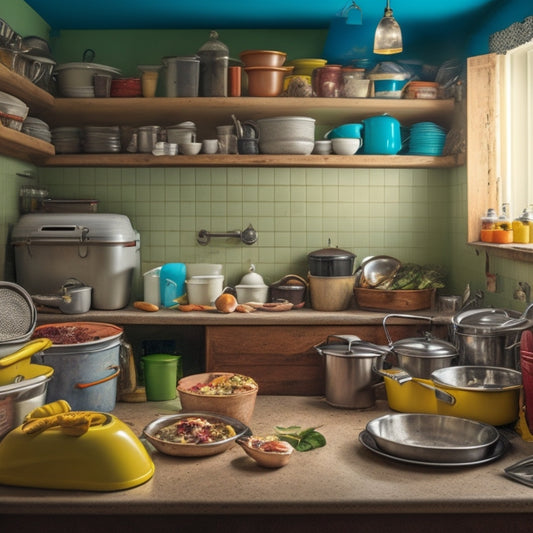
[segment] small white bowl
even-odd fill
[[[322,155],[327,155],[331,154],[332,150],[332,144],[331,140],[319,140],[315,141],[313,153],[315,154]]]
[[[332,146],[334,154],[343,155],[354,155],[358,151],[361,146],[362,142],[361,138],[333,138],[332,141]]]
[[[183,143],[179,143],[179,147],[178,148],[180,153],[184,155],[196,155],[201,152],[200,151],[202,147],[202,143],[200,142],[187,142]]]

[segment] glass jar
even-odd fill
[[[218,39],[218,33],[211,30],[209,40],[201,46],[197,53],[200,59],[200,69],[199,92],[200,96],[209,97],[227,97],[228,81],[229,48]]]
[[[481,218],[481,223],[480,240],[483,242],[492,242],[493,238],[493,232],[495,228],[497,220],[497,215],[495,209],[489,208],[486,215]]]
[[[508,244],[513,242],[513,233],[512,224],[509,213],[510,211],[510,204],[504,203],[502,206],[502,211],[495,224],[495,228],[492,235],[493,240],[492,242],[500,244]]]
[[[324,65],[326,66],[314,69],[312,73],[312,88],[317,97],[340,97],[343,89],[343,75],[341,65]]]
[[[513,242],[525,244],[530,242],[530,234],[531,232],[527,209],[524,209],[521,215],[512,222],[513,234]]]
[[[342,97],[367,97],[369,92],[370,80],[366,79],[365,68],[342,67],[343,81]]]

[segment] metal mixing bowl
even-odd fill
[[[421,414],[404,413],[386,415],[372,420],[367,424],[366,429],[375,440],[378,447],[384,451],[394,456],[412,460],[439,463],[462,463],[478,461],[487,457],[499,439],[499,432],[493,426],[471,420],[450,416],[427,414]]]

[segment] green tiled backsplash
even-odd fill
[[[268,284],[288,273],[305,275],[307,270],[307,253],[330,245],[353,251],[359,262],[364,256],[387,253],[405,261],[447,263],[449,235],[446,226],[449,216],[449,170],[295,168],[89,168],[71,169],[44,168],[39,170],[41,183],[57,198],[94,198],[99,200],[99,212],[121,213],[127,215],[141,235],[142,272],[166,262],[210,262],[223,264],[227,283],[237,283],[252,262]],[[235,239],[213,238],[207,246],[198,245],[196,238],[199,231],[222,232],[244,229],[251,223],[258,233],[258,243],[248,246]]]

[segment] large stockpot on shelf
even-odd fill
[[[324,357],[325,371],[325,394],[327,403],[335,407],[357,409],[372,407],[375,403],[375,385],[382,380],[374,373],[373,369],[376,365],[377,360],[383,356],[384,350],[380,347],[368,342],[362,341],[359,337],[352,335],[330,335],[323,344],[314,346],[315,350]],[[333,339],[337,339],[338,343],[329,343]]]
[[[430,378],[433,371],[443,368],[449,367],[457,363],[458,353],[456,348],[452,343],[433,337],[430,331],[426,332],[423,337],[409,338],[393,341],[387,326],[387,322],[391,317],[419,320],[426,320],[431,324],[433,319],[429,317],[404,314],[389,314],[383,318],[383,326],[390,349],[390,353],[396,357],[395,365],[407,371],[411,376],[421,378]]]
[[[452,320],[454,342],[458,351],[460,365],[496,366],[514,369],[518,369],[520,337],[523,331],[533,327],[533,320],[529,317],[533,304],[530,304],[522,315],[503,309],[486,308],[466,310],[455,315]]]

